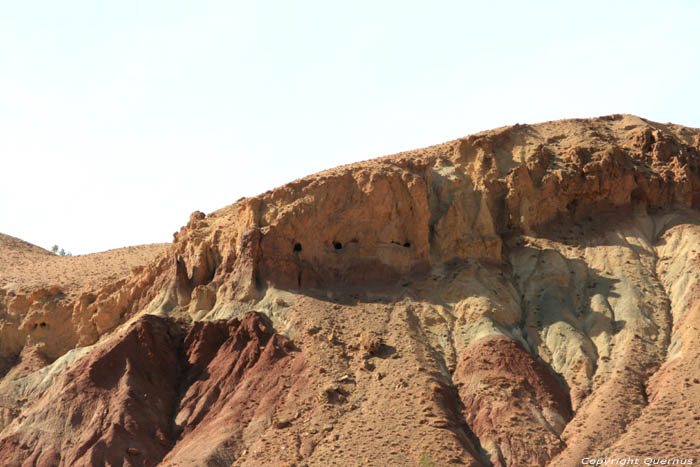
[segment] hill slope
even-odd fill
[[[38,284],[26,275],[11,276],[7,260],[0,270],[0,358],[6,371],[0,383],[0,449],[10,465],[395,465],[404,463],[446,465],[580,465],[583,458],[636,456],[700,462],[700,335],[700,130],[619,115],[587,120],[571,120],[496,129],[444,144],[324,171],[206,215],[196,211],[167,248],[146,254],[111,279],[97,271],[101,281],[75,279]],[[0,258],[9,258],[10,247],[3,246]],[[26,248],[26,255],[44,255]]]

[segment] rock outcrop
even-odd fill
[[[414,462],[424,465],[579,465],[584,457],[691,459],[699,463],[700,377],[700,130],[651,122],[627,114],[607,117],[506,127],[423,149],[327,170],[208,214],[195,212],[169,245],[134,251],[112,275],[99,269],[97,256],[58,258],[11,237],[0,237],[0,447],[7,465],[391,465]],[[89,266],[94,258],[94,275],[41,273]]]
[[[24,405],[21,416],[6,427],[0,446],[4,465],[155,465],[162,462],[167,465],[221,464],[232,461],[245,449],[243,428],[248,426],[253,418],[271,416],[287,389],[282,381],[294,381],[295,375],[286,363],[293,348],[287,339],[273,333],[268,320],[262,315],[251,313],[242,320],[198,322],[185,334],[181,324],[171,319],[148,315],[142,316],[126,330],[90,353],[57,377],[46,391],[40,386],[17,384],[16,390],[32,402]],[[250,389],[265,391],[265,395],[257,402],[250,397]]]

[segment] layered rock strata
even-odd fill
[[[0,383],[0,447],[9,465],[283,465],[394,465],[411,460],[424,465],[579,465],[584,456],[697,459],[700,394],[698,335],[700,304],[700,130],[617,115],[589,120],[572,120],[502,128],[431,147],[321,172],[206,215],[196,211],[170,244],[111,281],[57,283],[55,277],[19,284],[9,263],[0,264],[0,356],[4,375]],[[38,255],[43,254],[14,241],[12,249]]]

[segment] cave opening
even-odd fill
[[[343,249],[342,248],[343,246],[341,242],[335,241],[333,243],[333,247],[337,250]]]
[[[293,247],[293,252],[301,252],[302,250],[302,245],[299,243],[295,243]]]

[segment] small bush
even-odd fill
[[[66,251],[62,248],[59,249],[59,245],[55,245],[51,248],[51,252],[55,255],[64,256],[72,256],[72,253]]]

